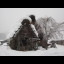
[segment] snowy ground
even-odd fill
[[[48,50],[42,49],[44,48],[39,47],[39,50],[35,51],[24,51],[26,52],[12,50],[7,46],[3,45],[1,46],[0,47],[0,56],[64,56],[64,46],[57,45],[57,48],[49,48]]]

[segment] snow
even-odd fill
[[[32,23],[31,26],[31,27],[34,32],[38,38],[38,32],[37,32],[35,27]]]
[[[1,46],[0,47],[0,56],[64,56],[64,46],[58,45],[57,44],[57,48],[50,48],[47,50],[46,50],[41,47],[38,47],[40,48],[36,51],[19,51],[11,50],[9,46],[3,45]]]

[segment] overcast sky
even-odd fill
[[[0,8],[0,33],[4,32],[8,32],[14,25],[17,21],[18,23],[20,19],[31,14],[37,15],[36,16],[36,18],[43,17],[50,17],[50,16],[54,18],[57,22],[63,22],[64,20],[64,8]]]

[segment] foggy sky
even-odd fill
[[[50,16],[54,18],[57,22],[63,22],[64,20],[64,8],[0,8],[0,33],[4,32],[8,32],[14,25],[17,21],[18,23],[20,19],[31,14],[37,15],[36,16],[36,18],[43,17],[50,17]]]

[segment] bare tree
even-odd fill
[[[59,35],[59,37],[63,38],[64,35],[60,32],[64,31],[64,22],[59,24],[52,30],[50,30],[49,35],[50,38],[53,37],[54,33],[56,35],[56,39]]]

